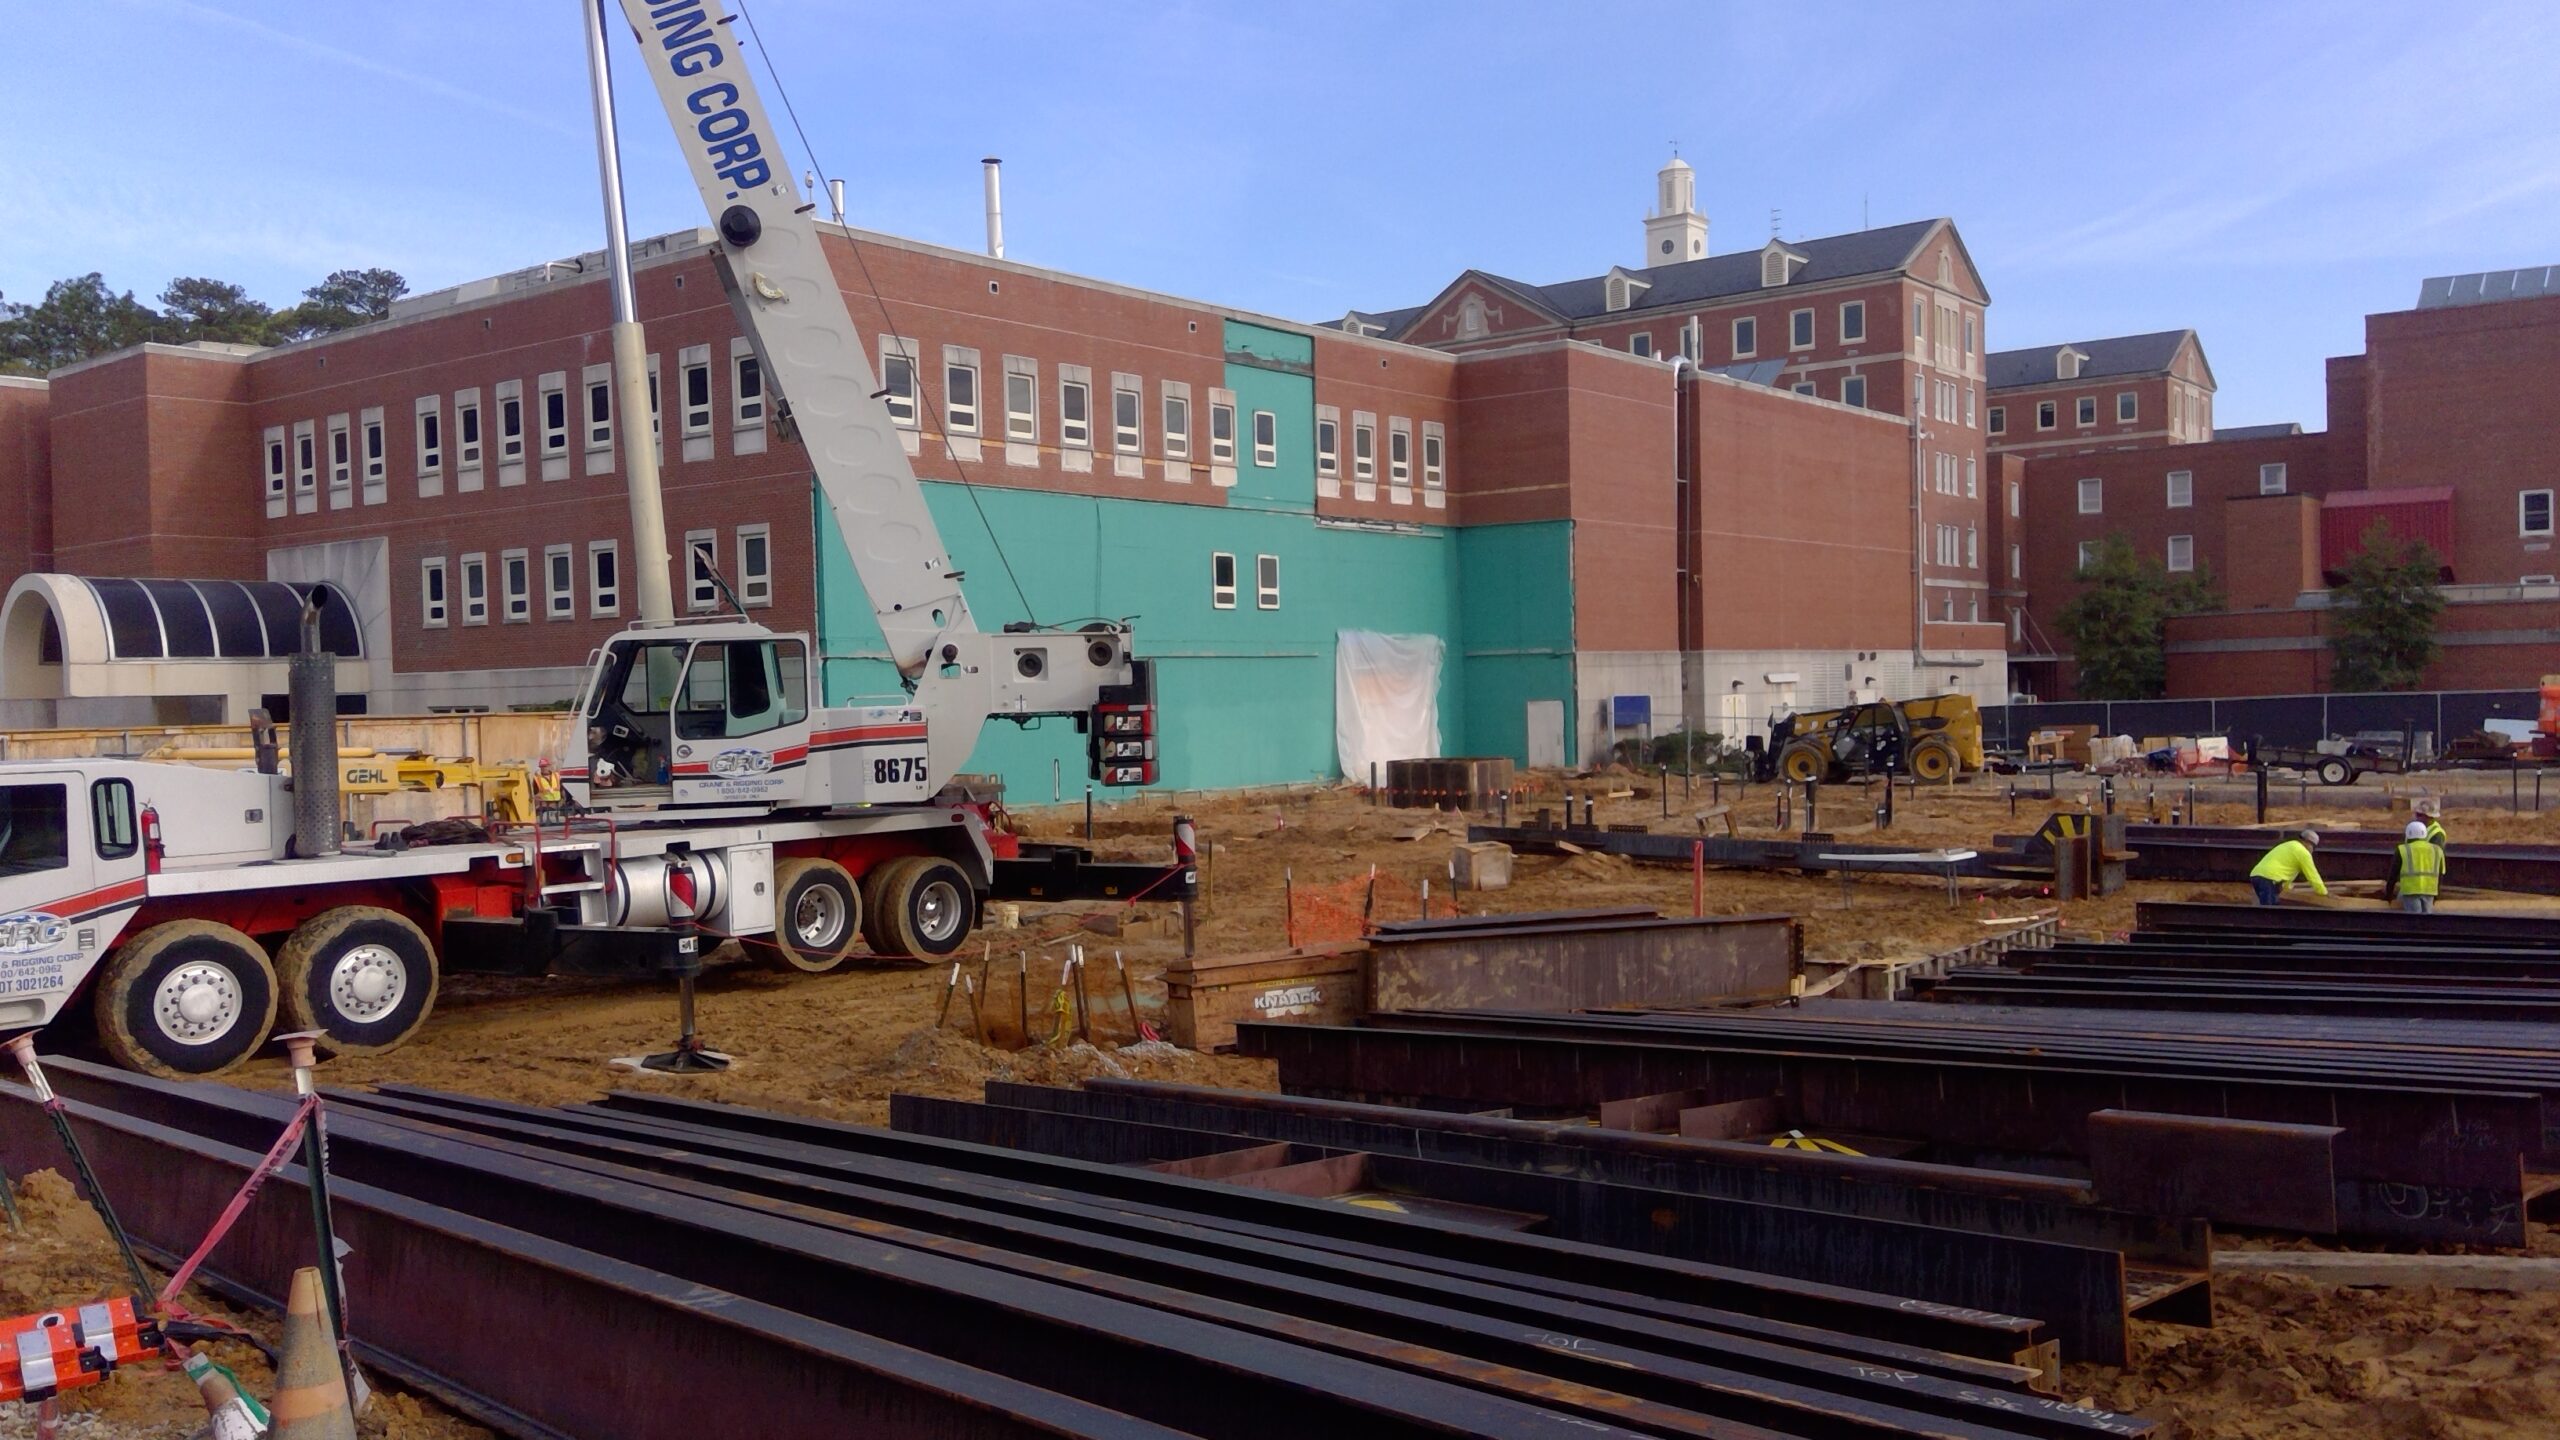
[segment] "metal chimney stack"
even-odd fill
[[[1004,252],[1000,190],[1000,171],[1001,161],[999,157],[985,157],[982,161],[983,171],[988,255],[992,258],[1004,258]]]
[[[840,226],[846,223],[845,192],[845,181],[839,177],[827,181],[834,222]]]

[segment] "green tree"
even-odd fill
[[[2347,692],[2411,690],[2417,688],[2426,669],[2439,657],[2436,627],[2446,601],[2439,587],[2442,560],[2424,540],[2402,540],[2379,520],[2362,535],[2359,547],[2342,568],[2341,582],[2332,592],[2332,689]]]
[[[270,344],[276,317],[270,306],[249,296],[242,286],[205,277],[180,277],[172,280],[160,296],[161,320],[158,337],[170,343],[205,341],[241,344]]]
[[[277,316],[278,339],[302,339],[332,333],[389,317],[392,302],[408,293],[407,282],[397,273],[380,267],[361,270],[339,270],[305,291],[304,301]]]
[[[2122,534],[2111,534],[2101,542],[2097,555],[2074,576],[2084,586],[2061,611],[2058,622],[2074,648],[2077,694],[2084,699],[2156,699],[2165,689],[2164,625],[2170,617],[2221,608],[2223,596],[2206,571],[2170,575],[2160,561],[2140,557]]]
[[[62,366],[151,339],[161,318],[130,292],[111,292],[98,271],[51,284],[41,301],[33,305],[0,301],[0,369],[39,376]]]

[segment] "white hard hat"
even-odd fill
[[[2429,828],[2422,822],[2413,821],[2404,828],[2404,840],[2417,840],[2426,838]]]
[[[2306,828],[2300,835],[2301,842],[2307,846],[2316,846],[2320,841],[2320,836],[2316,830]]]

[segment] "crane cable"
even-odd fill
[[[1025,618],[1038,628],[1037,616],[977,493],[978,487],[951,444],[948,428],[921,378],[920,357],[910,354],[908,359],[914,379],[915,394],[943,439],[945,450],[1017,596]],[[827,173],[799,120],[783,79],[771,58],[744,0],[732,1],[755,46],[771,84],[783,104],[811,168],[824,188],[830,181]],[[847,226],[848,239],[866,287],[880,313],[884,328],[894,336],[896,332],[883,296],[869,270],[864,246],[853,238]],[[882,380],[885,385],[886,356],[882,356]],[[983,409],[983,374],[978,385]]]

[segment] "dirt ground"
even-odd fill
[[[1125,963],[1143,1020],[1161,1026],[1162,970],[1183,948],[1167,907],[1089,907],[1024,907],[1019,930],[984,929],[960,966],[979,1003],[950,990],[950,966],[860,965],[818,978],[730,963],[700,984],[700,1030],[737,1062],[718,1076],[667,1078],[610,1067],[609,1059],[664,1049],[675,1035],[676,1005],[664,988],[623,982],[450,980],[422,1034],[393,1054],[328,1060],[323,1080],[340,1086],[413,1085],[546,1105],[591,1099],[614,1087],[640,1087],[865,1123],[882,1123],[893,1091],[974,1098],[989,1078],[1066,1083],[1101,1073],[1263,1089],[1274,1082],[1266,1063],[1139,1042],[1112,963]],[[2208,1330],[2137,1324],[2137,1362],[2126,1371],[2075,1367],[2072,1394],[2188,1426],[2188,1433],[2265,1440],[2318,1436],[2517,1437],[2560,1431],[2560,1296],[2339,1289],[2271,1276],[2221,1281],[2218,1325]],[[1105,810],[1095,825],[1096,847],[1126,856],[1163,857],[1175,811],[1195,817],[1205,853],[1197,947],[1204,956],[1281,948],[1291,888],[1342,885],[1377,869],[1405,896],[1430,881],[1434,914],[1449,914],[1448,859],[1464,828],[1457,818],[1369,807],[1347,789],[1152,798]],[[1999,933],[2000,922],[2056,908],[2037,888],[1969,886],[1954,907],[1938,883],[1868,877],[1845,894],[1834,879],[1708,871],[1704,900],[1709,913],[1785,912],[1802,917],[1810,959],[1887,960],[1931,955]],[[33,1235],[0,1241],[0,1315],[70,1303],[122,1287],[95,1221],[55,1176],[22,1177]],[[1839,786],[1822,799],[1825,826],[1846,842],[1974,846],[2035,828],[2052,803],[1989,781],[1902,799],[1891,832],[1852,833],[1872,798]],[[1518,856],[1510,888],[1455,897],[1471,913],[1643,903],[1677,915],[1691,906],[1690,874],[1601,856]],[[68,1406],[108,1428],[63,1434],[185,1435],[201,1415],[184,1380],[156,1371],[119,1376]],[[1673,782],[1667,808],[1650,775],[1572,787],[1643,791],[1600,802],[1600,820],[1690,831],[1710,792]],[[2458,839],[2560,841],[2560,813],[2509,815],[2503,793],[2460,797],[2445,819]],[[1060,967],[1069,942],[1086,946],[1092,1041],[1018,1048],[1026,1012],[1034,1035],[1057,1029]],[[2136,884],[2128,894],[2059,907],[2066,928],[2086,935],[2128,928],[2138,898],[2242,898],[2237,888]],[[484,1433],[418,1398],[393,1394],[368,1418],[366,1434],[432,1440]],[[2392,817],[2358,792],[2355,806],[2312,789],[2307,808],[2279,792],[2276,820],[2382,828]],[[1772,792],[1725,793],[1744,835],[1776,835]],[[2184,786],[2131,784],[2118,797],[2138,817],[2184,803]],[[1022,813],[1016,823],[1044,839],[1082,836],[1082,812]],[[221,1356],[263,1393],[270,1379],[252,1349],[231,1344]],[[2246,824],[2252,812],[2237,792],[2194,817],[2205,823]],[[282,1089],[282,1064],[261,1059],[229,1079]],[[1515,814],[1562,804],[1553,778]],[[2560,1253],[2537,1226],[2537,1252]],[[0,1440],[21,1433],[0,1413]]]

